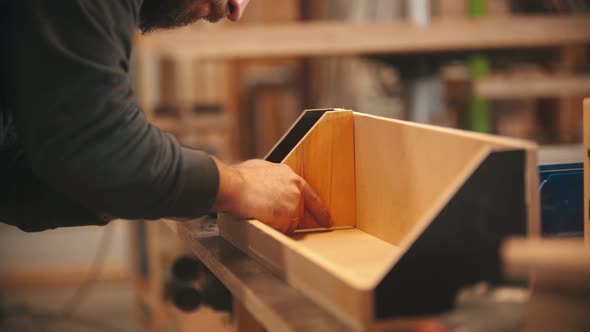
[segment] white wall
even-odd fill
[[[121,266],[128,265],[129,258],[128,253],[128,221],[116,221],[105,227],[88,226],[80,227],[63,228],[36,233],[24,233],[15,227],[0,223],[0,273],[8,272],[15,269],[40,268],[82,267],[90,265],[95,256],[102,235],[107,227],[111,228],[111,242],[106,263]]]

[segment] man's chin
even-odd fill
[[[221,16],[217,15],[210,15],[206,17],[205,16],[205,20],[211,23],[216,23],[220,21],[224,18],[225,18],[225,15]]]

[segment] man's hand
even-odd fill
[[[325,227],[330,227],[332,223],[328,211],[318,196],[305,180],[295,173],[288,165],[270,163],[262,160],[250,160],[235,166],[228,166],[216,160],[220,176],[219,192],[213,210],[219,212],[228,212],[246,218],[256,219],[284,233],[294,232],[304,215],[306,209],[315,219],[318,224]]]

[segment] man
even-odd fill
[[[199,19],[217,21],[225,17],[237,22],[249,0],[6,0],[0,5],[2,25],[2,44],[0,104],[0,221],[14,225],[26,231],[39,231],[64,226],[104,224],[113,218],[197,217],[212,212],[226,211],[243,217],[256,218],[283,232],[294,231],[306,208],[319,224],[329,228],[331,222],[327,210],[309,185],[288,167],[259,160],[251,160],[235,166],[226,165],[203,152],[180,147],[176,140],[149,124],[137,104],[129,75],[132,35],[137,26],[144,32],[187,25]]]

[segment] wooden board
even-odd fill
[[[534,98],[551,98],[567,96],[576,96],[590,94],[590,75],[578,74],[564,74],[554,75],[542,74],[529,76],[523,75],[518,76],[494,75],[490,75],[474,81],[474,93],[478,96],[493,99],[511,99]]]
[[[584,190],[585,194],[584,201],[584,219],[585,217],[584,229],[585,239],[587,244],[590,245],[590,98],[584,100],[583,120],[584,124],[583,128],[584,134]]]
[[[352,111],[333,111],[326,113],[289,154],[283,161],[306,180],[317,193],[330,212],[334,227],[349,226],[355,226],[356,222],[354,162],[353,120]],[[306,210],[305,218],[299,225],[298,229],[316,228],[320,227]]]
[[[254,258],[308,297],[344,322],[358,329],[366,322],[371,320],[372,305],[369,288],[361,288],[353,274],[346,272],[357,268],[349,261],[344,263],[351,264],[342,269],[342,266],[329,260],[335,255],[346,256],[359,250],[358,243],[353,242],[340,249],[340,253],[334,253],[334,248],[318,245],[325,238],[332,237],[344,230],[332,231],[308,234],[308,243],[312,248],[307,248],[295,239],[278,232],[256,220],[244,221],[236,220],[227,215],[221,215],[218,222],[220,233],[223,238],[250,256]]]
[[[203,32],[187,29],[150,35],[145,46],[155,48],[160,56],[178,58],[233,58],[319,56],[388,53],[401,53],[510,48],[554,46],[589,42],[590,38],[590,20],[587,15],[564,16],[560,15],[542,16],[529,16],[492,17],[475,20],[467,19],[453,20],[435,19],[426,27],[400,22],[359,23],[341,22],[326,22],[250,25],[242,25],[231,28],[211,29]]]
[[[532,151],[536,149],[536,145],[523,141],[417,124],[356,113],[354,119],[356,175],[357,228],[396,245],[406,246],[414,240],[407,235],[418,224],[425,224],[432,219],[461,185],[492,150],[506,150],[522,148]],[[527,185],[531,188],[538,187],[538,179],[532,170],[527,179]],[[536,160],[527,160],[528,170],[536,167]],[[529,196],[530,206],[537,206],[536,197]],[[530,218],[532,228],[538,219],[533,213]],[[422,226],[415,230],[420,233]]]

